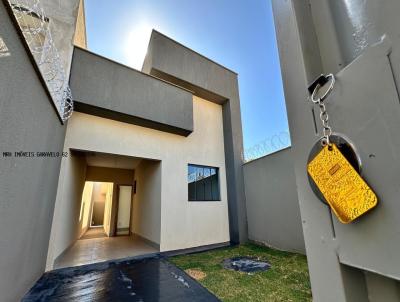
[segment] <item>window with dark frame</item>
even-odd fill
[[[189,164],[188,167],[188,201],[220,201],[219,169],[215,167],[204,166]]]

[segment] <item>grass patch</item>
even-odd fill
[[[235,302],[242,301],[269,301],[273,302],[278,301],[312,301],[310,284],[307,265],[306,257],[299,254],[284,252],[252,244],[246,244],[235,247],[230,247],[202,253],[172,257],[169,260],[183,270],[198,270],[205,273],[206,277],[198,281],[210,291],[223,301]],[[251,274],[227,270],[222,267],[222,261],[227,258],[235,257],[236,256],[248,256],[257,257],[270,263],[271,267],[268,271]]]

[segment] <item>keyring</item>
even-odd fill
[[[321,87],[321,85],[319,84],[317,84],[311,96],[311,101],[315,104],[323,101],[332,91],[335,84],[335,77],[333,74],[329,74],[325,77],[329,80],[330,79],[332,80],[330,85],[329,87],[322,97],[315,99],[317,93]]]

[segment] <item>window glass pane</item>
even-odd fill
[[[203,166],[193,165],[189,164],[188,167],[187,182],[188,180],[188,201],[216,201],[220,200],[218,168]]]
[[[213,173],[211,178],[212,186],[212,199],[215,200],[220,200],[219,183],[219,177],[217,169],[214,169],[214,175]]]
[[[188,168],[188,183],[194,182],[196,178],[196,167],[191,165],[189,165]]]
[[[205,190],[204,175],[204,171],[203,167],[197,167],[196,176],[197,174],[196,181],[196,200],[200,201],[204,201],[205,199]]]
[[[204,171],[203,167],[196,167],[196,181],[199,181],[203,179],[204,174],[203,170]]]
[[[195,183],[196,177],[196,168],[193,166],[189,165],[188,170],[188,196],[189,200],[196,200],[196,181]]]
[[[212,190],[211,173],[210,168],[204,168],[204,177],[205,195],[205,201],[206,199],[208,201],[213,200],[212,195]]]

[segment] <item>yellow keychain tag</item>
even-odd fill
[[[323,147],[323,148],[312,161],[308,164],[307,169],[309,174],[339,220],[343,223],[350,223],[377,205],[377,196],[347,160],[339,150],[335,144],[330,144]]]

